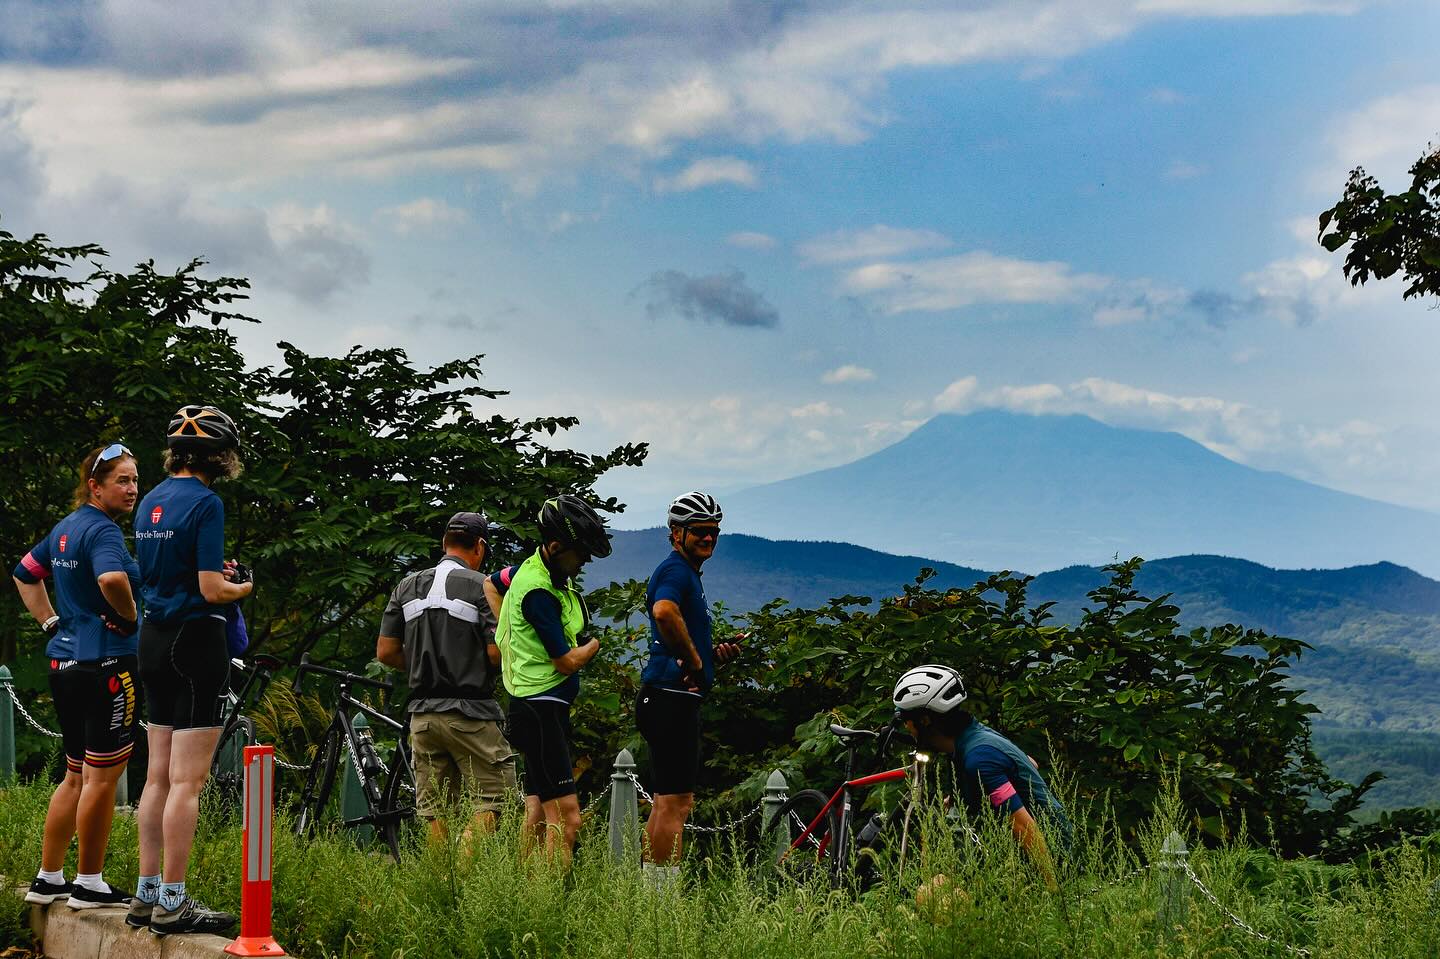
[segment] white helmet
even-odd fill
[[[723,518],[723,513],[717,501],[707,493],[699,491],[693,491],[682,495],[673,501],[668,510],[668,524],[683,526],[699,522],[707,522],[720,523]]]
[[[896,685],[892,696],[895,707],[902,711],[928,710],[937,713],[947,713],[959,706],[967,697],[960,674],[949,666],[928,664],[912,668],[902,675]]]

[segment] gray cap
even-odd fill
[[[481,512],[474,512],[462,511],[455,514],[450,518],[445,528],[445,532],[460,532],[483,538],[487,535],[490,525],[487,516]]]

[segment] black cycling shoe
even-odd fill
[[[239,919],[234,915],[210,909],[197,901],[187,897],[176,910],[166,910],[157,903],[152,912],[150,922],[150,932],[160,936],[187,933],[222,933],[236,924]]]
[[[131,894],[115,888],[107,883],[105,891],[97,891],[75,884],[66,905],[75,910],[110,907],[128,907],[132,898]]]
[[[149,926],[154,909],[158,908],[156,904],[143,902],[138,896],[131,900],[125,921],[129,926],[137,928],[145,928]]]
[[[67,899],[75,890],[74,884],[70,882],[65,882],[58,884],[49,882],[37,877],[32,882],[24,899],[26,903],[41,905],[47,905],[59,900]]]

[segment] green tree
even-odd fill
[[[1000,573],[967,589],[929,590],[922,579],[873,613],[856,608],[869,599],[844,596],[815,611],[776,604],[745,618],[752,636],[705,704],[706,762],[702,792],[727,792],[739,807],[755,801],[771,768],[782,768],[792,784],[831,786],[838,777],[839,744],[826,728],[829,722],[874,728],[890,721],[892,684],[905,669],[923,662],[947,662],[965,676],[972,712],[1040,759],[1048,772],[1058,766],[1075,799],[1108,804],[1123,829],[1132,833],[1151,813],[1169,777],[1175,777],[1199,829],[1216,838],[1233,833],[1241,823],[1286,851],[1315,850],[1344,823],[1371,781],[1354,788],[1329,776],[1310,744],[1311,706],[1286,682],[1289,666],[1306,644],[1235,626],[1183,631],[1168,597],[1148,598],[1133,589],[1139,559],[1106,568],[1111,581],[1092,592],[1086,613],[1076,626],[1052,625],[1047,604],[1027,605],[1028,579]],[[594,598],[610,617],[635,616],[633,590],[614,586]],[[621,722],[613,746],[633,742],[631,731]],[[721,620],[717,636],[735,627]]]
[[[1410,168],[1411,184],[1407,191],[1390,195],[1360,166],[1352,171],[1340,201],[1319,215],[1319,243],[1332,253],[1349,244],[1343,270],[1352,285],[1361,285],[1372,278],[1385,279],[1399,272],[1407,284],[1403,296],[1440,296],[1440,147],[1431,146]]]
[[[283,655],[318,644],[319,658],[358,664],[371,659],[382,601],[400,575],[436,558],[442,518],[456,508],[484,509],[508,527],[495,542],[495,561],[514,557],[534,534],[532,519],[547,494],[576,491],[612,512],[624,507],[593,495],[593,482],[608,468],[642,463],[646,447],[630,444],[596,457],[559,448],[552,438],[577,422],[572,416],[523,420],[476,416],[472,405],[504,394],[480,386],[479,355],[418,369],[401,350],[352,350],[341,357],[315,357],[284,343],[282,368],[248,368],[229,326],[249,319],[228,309],[249,287],[243,278],[204,279],[198,260],[172,275],[158,274],[149,261],[124,274],[99,266],[106,253],[96,245],[61,247],[40,234],[25,241],[0,231],[0,448],[7,468],[0,480],[0,555],[11,564],[69,510],[75,463],[94,445],[122,439],[138,456],[143,491],[161,480],[164,426],[179,404],[199,400],[220,406],[236,418],[245,438],[245,474],[217,487],[227,507],[227,551],[254,566],[258,589],[245,608],[255,642]],[[22,687],[43,690],[42,643],[12,589],[0,601],[0,662],[12,663]]]

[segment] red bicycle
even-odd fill
[[[803,880],[817,869],[824,870],[833,888],[844,886],[852,864],[862,889],[873,883],[878,875],[878,855],[899,837],[899,862],[903,865],[909,834],[910,815],[924,782],[923,770],[930,757],[922,752],[912,752],[910,764],[853,779],[856,753],[862,740],[875,740],[878,754],[883,757],[897,732],[893,725],[877,731],[852,729],[832,723],[828,729],[846,745],[844,779],[831,796],[814,789],[803,789],[790,796],[777,812],[777,820],[790,836],[788,847],[779,857],[776,865],[793,867],[791,874]],[[913,788],[891,811],[874,813],[852,837],[854,819],[853,790],[909,779]]]

